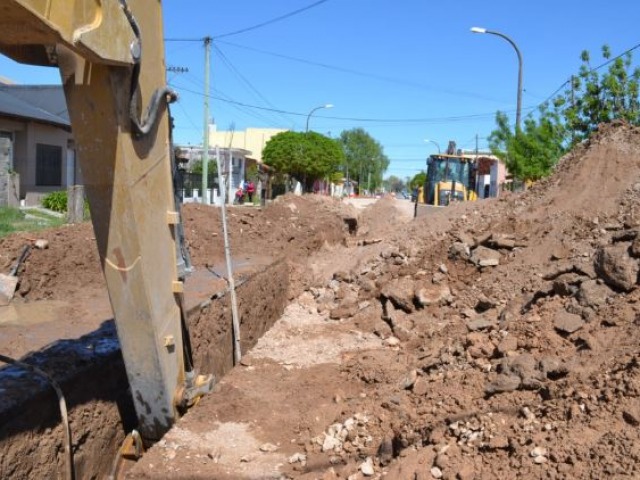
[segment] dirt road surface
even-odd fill
[[[331,199],[310,196],[281,198],[265,209],[232,209],[233,255],[284,260],[289,266],[289,304],[283,316],[230,373],[128,472],[129,478],[310,479],[567,479],[640,478],[640,288],[640,130],[620,123],[606,126],[560,161],[555,173],[523,194],[443,208],[414,221],[399,212],[410,202],[384,198],[362,209]],[[21,272],[17,303],[66,302],[75,305],[68,313],[81,329],[96,296],[105,295],[90,227],[82,226],[48,231],[49,249],[32,253]],[[216,209],[190,205],[184,211],[187,236],[197,268],[216,265],[223,259]],[[19,330],[2,340],[17,356],[39,346],[30,336],[31,325],[0,326]],[[0,241],[0,265],[9,266],[29,236],[17,235]],[[48,329],[55,332],[60,326],[48,321]]]

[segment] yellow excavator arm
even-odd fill
[[[181,218],[173,187],[173,164],[168,105],[176,96],[166,87],[161,0],[1,0],[0,5],[0,52],[19,62],[59,67],[98,248],[113,310],[132,395],[143,437],[158,440],[174,422],[181,411],[212,388],[213,377],[197,375],[192,365],[183,301],[183,282],[189,259],[181,243]]]

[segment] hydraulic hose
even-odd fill
[[[138,119],[138,97],[136,93],[139,85],[140,67],[142,56],[142,45],[141,32],[137,22],[127,3],[127,0],[120,0],[121,7],[132,29],[137,41],[137,51],[132,52],[134,62],[131,79],[130,92],[129,115],[135,135],[140,137],[148,134],[151,130],[157,121],[159,110],[162,102],[171,103],[177,99],[177,94],[167,86],[158,89],[153,93],[143,119]]]

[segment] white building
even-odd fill
[[[209,162],[216,161],[216,154],[220,155],[221,174],[223,178],[226,202],[230,204],[233,203],[235,191],[239,188],[245,179],[248,166],[254,161],[248,157],[253,152],[240,148],[214,148],[209,148],[208,154]],[[196,162],[202,161],[203,155],[203,150],[201,146],[187,146],[181,145],[176,147],[179,157],[186,160],[185,164],[187,172],[191,170]],[[218,188],[213,188],[207,192],[207,198],[209,203],[219,203],[221,193]],[[201,184],[199,184],[197,189],[186,193],[193,193],[193,195],[184,195],[185,201],[201,201]],[[209,184],[218,184],[216,175]],[[212,171],[207,175],[214,175]]]

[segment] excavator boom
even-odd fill
[[[172,152],[168,108],[175,95],[166,87],[161,2],[157,0],[3,0],[0,4],[0,52],[20,62],[59,67],[98,248],[114,314],[132,395],[139,421],[139,430],[146,439],[159,439],[174,422],[181,409],[212,387],[212,377],[197,376],[191,363],[183,302],[184,257],[180,242],[180,213],[173,191]]]

